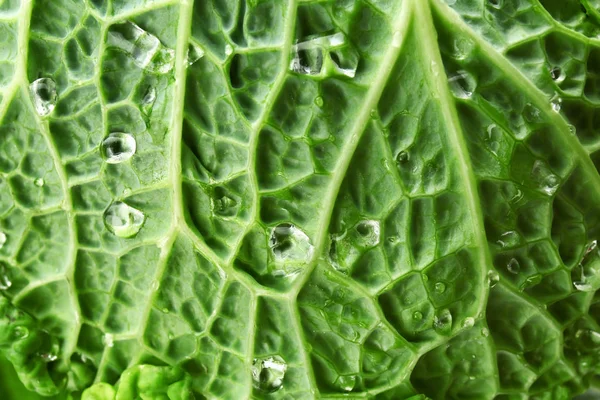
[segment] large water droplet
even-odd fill
[[[556,192],[558,188],[560,183],[560,179],[555,175],[545,163],[537,159],[534,163],[531,173],[533,180],[537,182],[541,190],[547,194],[547,195],[552,196]]]
[[[142,68],[161,73],[169,72],[173,68],[174,60],[174,51],[163,46],[158,38],[151,34],[132,22],[127,21],[122,23],[112,25],[108,35],[107,46],[118,48],[128,54],[136,65]]]
[[[0,231],[0,248],[1,250],[7,241],[7,235],[3,232]]]
[[[190,43],[188,47],[187,58],[186,56],[187,65],[190,66],[192,65],[204,56],[205,53],[204,50],[194,43]]]
[[[35,110],[41,116],[45,116],[51,113],[54,109],[56,105],[58,96],[57,97],[56,83],[50,78],[40,78],[30,84],[30,90],[32,97]]]
[[[260,390],[271,393],[276,391],[282,388],[287,366],[286,362],[280,356],[275,356],[262,359],[253,359],[252,372],[253,385]]]
[[[373,247],[380,243],[380,225],[379,221],[371,220],[365,220],[358,223],[355,228],[358,233],[362,239],[363,243],[366,247]]]
[[[507,270],[511,273],[517,275],[515,274],[519,274],[520,270],[520,265],[519,261],[515,258],[511,258],[508,263],[507,266]]]
[[[285,261],[308,261],[312,258],[313,247],[308,236],[302,231],[291,224],[283,223],[272,229],[269,241],[269,245],[276,261],[280,262]]]
[[[104,215],[104,222],[107,229],[118,237],[127,238],[135,236],[141,229],[145,221],[145,215],[140,211],[122,202],[117,201],[111,204],[105,212]]]
[[[354,388],[356,384],[356,376],[354,375],[351,375],[347,376],[340,376],[338,379],[338,383],[342,390],[346,391],[347,392],[351,392]]]
[[[135,154],[137,146],[135,138],[130,133],[114,132],[104,139],[101,145],[101,152],[105,161],[110,164],[118,164],[128,160]]]
[[[471,98],[477,86],[476,82],[473,76],[466,71],[462,70],[457,72],[453,75],[448,78],[448,81],[451,89],[456,98],[467,99]]]
[[[320,73],[323,66],[323,49],[319,47],[315,48],[309,48],[305,49],[301,48],[296,49],[295,55],[290,64],[290,70],[297,73],[308,75],[317,75]]]
[[[443,309],[434,316],[434,329],[439,333],[443,335],[448,335],[451,333],[452,325],[452,315],[448,309]]]
[[[495,270],[490,270],[487,275],[488,277],[488,283],[490,287],[491,288],[492,288],[498,284],[500,280],[500,276],[499,276],[498,272],[494,271]]]

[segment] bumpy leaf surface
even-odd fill
[[[600,255],[596,242],[600,237],[600,0],[0,0],[0,331],[0,349],[27,388],[42,395],[91,399],[426,399],[571,399],[596,382],[600,369]],[[6,391],[20,399],[17,385]]]

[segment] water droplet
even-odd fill
[[[500,147],[500,141],[503,135],[499,129],[496,124],[490,124],[487,129],[487,134],[484,139],[484,141],[489,150],[495,155],[497,155]]]
[[[545,163],[537,159],[534,163],[531,174],[534,181],[536,181],[540,187],[540,189],[548,195],[551,196],[556,192],[559,186],[560,180],[550,169]]]
[[[13,334],[16,339],[24,339],[28,337],[29,335],[29,329],[23,326],[15,326],[13,330]]]
[[[165,314],[168,314],[170,312],[169,308],[165,307],[160,310]]]
[[[104,213],[104,222],[107,229],[118,237],[127,238],[135,236],[141,229],[145,221],[145,215],[140,211],[122,202],[117,201],[111,204]]]
[[[194,43],[190,43],[188,47],[187,55],[186,57],[187,65],[190,66],[192,65],[204,56],[205,53],[203,49]]]
[[[418,321],[422,320],[423,316],[422,312],[418,311],[415,311],[413,314],[413,319],[417,321]]]
[[[115,132],[108,135],[103,141],[101,145],[101,152],[105,161],[110,164],[118,164],[128,160],[135,154],[137,146],[135,138],[129,133]]]
[[[252,370],[251,370],[254,387],[260,390],[271,393],[283,388],[283,382],[287,368],[286,362],[280,356],[274,356],[263,359],[253,359]]]
[[[174,59],[174,51],[163,46],[159,39],[132,22],[127,21],[122,23],[112,25],[108,34],[107,46],[117,48],[123,51],[130,56],[133,61],[138,67],[162,73],[168,72],[173,69]]]
[[[371,220],[366,220],[358,222],[355,228],[358,233],[363,240],[363,244],[367,247],[373,247],[379,244],[380,240],[380,225],[379,221]]]
[[[43,353],[39,355],[45,363],[48,363],[56,361],[58,359],[58,355],[57,354],[49,353]]]
[[[148,87],[144,96],[141,103],[144,114],[149,115],[156,100],[157,94],[156,89],[152,86],[148,86]]]
[[[518,245],[520,241],[520,235],[515,231],[506,231],[508,232],[504,232],[496,242],[501,248],[507,248],[514,247]]]
[[[468,328],[473,327],[475,322],[474,318],[470,317],[466,317],[468,318],[465,318],[462,324],[463,329],[464,328]]]
[[[5,290],[9,289],[12,285],[12,281],[11,281],[8,268],[4,264],[0,263],[0,290]]]
[[[488,283],[490,287],[491,288],[492,288],[498,284],[500,280],[500,276],[499,276],[498,272],[494,271],[495,270],[490,270],[487,275],[488,277]]]
[[[34,182],[35,186],[39,187],[43,187],[45,183],[44,179],[42,178],[38,178],[34,180]]]
[[[575,266],[571,272],[572,282],[576,290],[587,292],[592,292],[600,289],[600,252],[597,247],[597,241],[595,240],[588,245],[580,262],[577,266]]]
[[[446,288],[446,286],[445,284],[441,282],[436,282],[434,286],[436,292],[441,294],[445,292]]]
[[[485,327],[481,329],[481,332],[482,336],[487,337],[489,336],[489,329]]]
[[[477,85],[475,80],[473,76],[466,71],[462,70],[457,72],[453,75],[448,78],[448,81],[451,89],[456,98],[467,99],[471,98],[475,90]]]
[[[519,261],[515,258],[511,258],[507,265],[507,270],[511,273],[517,275],[515,274],[519,274],[520,270],[520,265]]]
[[[160,282],[157,280],[153,280],[151,284],[151,290],[153,291],[157,291],[160,287]]]
[[[220,186],[216,186],[210,199],[211,203],[211,210],[213,214],[223,217],[233,217],[237,215],[240,207],[241,199],[228,191],[225,187]]]
[[[44,352],[38,353],[38,355],[42,360],[43,362],[48,363],[56,361],[58,359],[58,355],[60,350],[60,346],[57,340],[52,340],[50,345],[50,349],[48,351]]]
[[[520,189],[516,189],[516,191],[514,195],[510,198],[510,202],[514,204],[519,202],[519,201],[523,199],[524,195],[522,191]]]
[[[452,315],[448,309],[444,309],[434,316],[434,329],[439,333],[443,335],[447,335],[451,333],[452,325]]]
[[[0,249],[2,249],[7,241],[7,235],[5,233],[0,231]]]
[[[347,392],[351,392],[354,388],[356,384],[356,376],[352,375],[348,376],[340,376],[338,379],[338,383],[342,390],[346,391]]]
[[[401,46],[402,42],[402,34],[400,31],[396,31],[393,35],[392,42],[392,46],[398,48]]]
[[[554,66],[550,71],[550,75],[553,81],[558,82],[556,83],[561,83],[565,78],[566,77],[561,68],[557,66]]]
[[[562,98],[557,95],[559,94],[555,94],[555,95],[551,100],[551,106],[553,111],[557,113],[558,113],[561,111],[562,105]]]
[[[114,337],[112,334],[108,333],[106,333],[103,337],[103,344],[107,347],[112,348],[114,345]]]
[[[591,329],[578,329],[575,334],[575,338],[577,339],[578,344],[582,347],[587,350],[592,350],[600,347],[600,333],[595,331]]]
[[[543,278],[541,274],[533,274],[535,275],[528,276],[525,281],[521,284],[520,289],[520,290],[524,290],[528,288],[536,285],[540,283],[542,279]]]
[[[279,225],[272,229],[269,241],[269,246],[274,256],[276,261],[308,261],[312,258],[313,247],[308,236],[302,231],[291,224],[285,223]]]
[[[526,121],[533,123],[540,122],[541,120],[541,111],[531,103],[527,103],[524,107],[523,111],[523,115]]]
[[[575,126],[571,124],[567,124],[570,132],[571,134],[575,135],[577,134],[577,130]]]
[[[396,156],[396,160],[398,164],[402,164],[408,161],[409,161],[410,157],[409,153],[405,151],[400,151]]]
[[[454,52],[453,54],[454,58],[461,60],[468,58],[473,51],[475,47],[475,43],[471,40],[467,38],[459,38],[454,41]]]
[[[315,105],[317,105],[319,107],[323,107],[324,103],[323,97],[319,96],[318,95],[315,99]]]
[[[41,116],[46,116],[52,112],[56,106],[58,95],[57,97],[56,83],[50,78],[40,78],[30,84],[30,90],[32,97],[35,110]]]

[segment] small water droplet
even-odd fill
[[[498,284],[500,280],[500,276],[499,276],[498,272],[494,271],[495,270],[490,270],[487,275],[488,277],[488,283],[490,288],[492,288]]]
[[[577,130],[575,126],[571,124],[567,124],[569,131],[572,135],[576,135],[577,134]]]
[[[423,316],[422,312],[418,311],[415,311],[413,314],[413,319],[417,321],[418,321],[422,320]]]
[[[112,348],[114,345],[114,337],[112,334],[108,333],[106,333],[103,337],[103,344],[107,347]]]
[[[30,90],[32,97],[35,110],[41,116],[47,116],[53,111],[56,105],[58,96],[57,97],[56,83],[50,78],[40,78],[30,84]]]
[[[50,345],[50,349],[46,352],[38,353],[38,356],[41,358],[43,362],[48,363],[56,361],[58,359],[58,355],[60,350],[60,346],[58,342],[59,341],[54,340],[53,339]]]
[[[101,145],[101,153],[106,163],[113,164],[118,164],[128,160],[135,154],[137,146],[135,138],[129,133],[115,132],[108,135],[103,141]]]
[[[562,68],[557,66],[554,66],[550,71],[550,75],[553,81],[560,83],[565,80],[565,74],[563,74]]]
[[[366,220],[358,222],[355,228],[362,239],[363,243],[366,247],[373,247],[379,244],[380,240],[380,225],[379,221],[371,220]]]
[[[511,258],[507,265],[507,270],[511,273],[517,275],[515,274],[519,274],[520,270],[520,265],[519,261],[515,258]]]
[[[12,285],[12,281],[11,281],[8,269],[4,264],[0,263],[0,290],[5,290],[9,289]]]
[[[318,95],[315,99],[315,105],[317,105],[319,107],[323,107],[324,103],[323,97],[319,96]]]
[[[338,379],[338,383],[342,390],[346,391],[347,392],[351,392],[354,388],[356,384],[356,376],[352,375],[348,376],[340,376]]]
[[[269,246],[274,256],[275,260],[280,262],[285,261],[308,261],[312,257],[313,247],[308,236],[302,231],[293,225],[288,223],[284,223],[279,225],[272,229],[269,241]]]
[[[241,199],[228,191],[225,187],[221,186],[217,186],[213,189],[213,193],[210,199],[211,203],[211,210],[213,214],[223,217],[235,217],[238,213],[240,207]]]
[[[507,248],[514,247],[518,245],[520,241],[520,235],[515,231],[506,231],[508,232],[504,232],[496,242],[501,248]]]
[[[452,315],[448,309],[444,309],[434,316],[434,329],[439,333],[443,335],[447,335],[451,333],[452,325]]]
[[[558,113],[561,111],[563,99],[556,94],[551,100],[551,106],[553,111],[557,113]]]
[[[454,41],[454,51],[453,55],[455,59],[463,60],[469,57],[473,51],[475,47],[475,42],[467,38],[459,38]]]
[[[482,336],[487,337],[489,336],[489,329],[485,327],[481,329],[481,332]]]
[[[559,186],[560,182],[559,178],[547,167],[545,163],[537,159],[534,163],[531,174],[534,181],[536,181],[540,187],[540,189],[548,195],[551,196],[556,192]]]
[[[188,47],[187,55],[186,57],[187,65],[190,66],[192,65],[204,56],[205,53],[203,49],[194,43],[190,43]]]
[[[487,134],[484,139],[484,142],[492,154],[497,155],[500,148],[500,142],[502,138],[502,133],[496,124],[490,124],[487,129]]]
[[[510,198],[510,202],[514,204],[519,202],[519,201],[523,199],[524,195],[524,194],[521,189],[517,189],[514,195]]]
[[[446,285],[442,282],[436,282],[434,286],[436,292],[441,294],[445,292],[446,288]]]
[[[34,182],[35,186],[39,187],[43,187],[45,183],[44,179],[42,178],[38,178],[34,180]]]
[[[5,233],[0,231],[0,249],[2,249],[7,241],[7,235]]]
[[[465,318],[462,324],[463,329],[464,328],[468,328],[473,327],[475,322],[474,318],[470,317],[466,317],[468,318]]]
[[[536,123],[541,121],[541,112],[537,107],[530,103],[527,103],[524,107],[523,111],[523,115],[526,121],[527,121],[531,123]]]
[[[233,53],[233,47],[229,44],[228,43],[225,47],[225,53],[228,57],[229,56]]]
[[[398,48],[401,46],[402,42],[402,33],[399,31],[395,31],[397,32],[394,32],[392,40],[392,46]]]
[[[540,283],[542,279],[543,278],[541,274],[533,274],[535,275],[528,276],[525,281],[521,284],[520,289],[520,290],[524,290],[528,288],[536,285]]]
[[[153,291],[157,291],[160,287],[160,282],[157,280],[153,280],[151,284],[151,290]]]
[[[16,326],[15,328],[14,326],[13,333],[14,337],[18,340],[27,338],[29,335],[29,329],[23,326]]]
[[[127,238],[135,236],[141,229],[145,221],[145,215],[140,211],[122,202],[117,201],[111,204],[104,213],[104,222],[107,229],[118,237]]]
[[[451,89],[456,98],[467,99],[471,98],[475,90],[477,85],[475,80],[473,76],[466,71],[462,70],[457,72],[448,78],[448,81]]]
[[[597,247],[597,241],[593,240],[587,247],[579,264],[572,269],[571,273],[571,277],[573,285],[577,290],[587,292],[592,292],[600,289],[600,252]]]
[[[274,356],[262,359],[254,359],[253,362],[251,371],[254,387],[265,392],[272,393],[282,388],[287,368],[286,362],[280,356]]]
[[[408,161],[409,161],[410,157],[409,153],[405,151],[400,151],[396,156],[396,160],[398,164],[402,164]]]
[[[148,87],[144,96],[141,103],[142,109],[142,110],[146,115],[150,115],[155,102],[157,97],[157,93],[155,88],[152,86],[148,86]]]

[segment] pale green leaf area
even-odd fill
[[[350,399],[571,400],[600,382],[600,176],[600,0],[0,0],[0,354],[0,399],[143,400]]]

